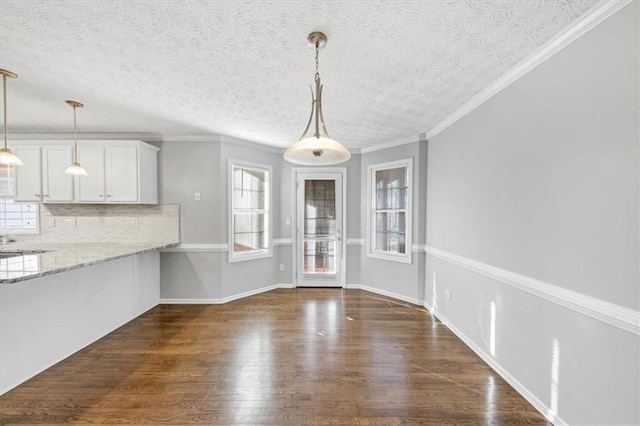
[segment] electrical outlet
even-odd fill
[[[285,224],[286,226],[290,226],[291,224],[291,220],[290,218],[286,218],[285,220]]]
[[[449,290],[445,290],[445,299],[448,301],[452,300],[451,299],[451,295]]]
[[[137,217],[133,217],[132,220],[132,226],[135,227],[139,227],[139,218]]]
[[[199,192],[195,192],[194,195],[194,200],[198,202],[201,201],[201,193]]]
[[[285,270],[285,265],[283,264],[279,264],[279,271],[281,271],[281,272]]]

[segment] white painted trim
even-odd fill
[[[293,244],[293,240],[290,238],[285,238],[281,239],[274,239],[273,241],[273,245],[276,246],[280,246],[291,245]]]
[[[102,133],[98,132],[92,133],[83,132],[77,135],[78,141],[105,140],[109,141],[114,140],[132,140],[156,143],[162,142],[164,139],[161,133]],[[22,142],[27,141],[69,141],[73,142],[74,136],[72,133],[10,133],[8,136],[9,140]]]
[[[483,90],[477,94],[451,114],[427,131],[427,140],[431,139],[517,80],[554,55],[605,20],[610,16],[631,2],[631,0],[609,0],[594,9],[588,14],[535,51]]]
[[[292,167],[291,171],[292,175],[292,206],[293,232],[295,239],[292,244],[292,269],[294,285],[303,287],[304,278],[301,272],[302,258],[297,256],[302,250],[302,235],[298,232],[299,220],[303,217],[302,206],[298,206],[300,191],[304,192],[304,189],[299,188],[299,181],[307,176],[311,175],[315,178],[319,179],[323,178],[334,179],[336,174],[341,176],[341,211],[342,221],[341,219],[342,236],[347,235],[348,231],[347,224],[347,178],[348,176],[346,167]],[[342,256],[340,256],[340,284],[343,289],[346,282],[347,246],[347,239],[341,238],[340,245]]]
[[[367,171],[367,204],[366,223],[367,235],[372,244],[367,246],[366,257],[396,262],[410,264],[412,263],[412,251],[405,250],[405,253],[393,253],[374,250],[375,240],[375,230],[373,225],[376,206],[375,193],[375,173],[380,170],[399,168],[406,168],[409,187],[407,204],[405,208],[405,242],[407,247],[412,247],[413,211],[414,194],[416,186],[414,180],[413,170],[414,162],[414,158],[406,158],[404,159],[369,165]]]
[[[372,287],[366,285],[358,284],[347,284],[345,288],[348,289],[357,289],[362,290],[381,295],[395,299],[403,301],[416,305],[422,306],[423,302],[420,300],[416,299],[406,296]]]
[[[197,298],[171,299],[170,298],[164,299],[160,299],[159,304],[225,304],[240,299],[281,288],[288,289],[293,289],[295,285],[280,283],[282,284],[277,284],[237,294],[229,297],[216,299],[212,298],[201,299]]]
[[[365,246],[368,244],[367,243],[366,239],[352,238],[348,238],[347,241],[347,245],[360,246]]]
[[[226,183],[227,197],[227,212],[228,216],[227,229],[229,245],[228,254],[228,262],[231,263],[247,261],[258,259],[269,258],[273,256],[273,195],[273,167],[270,165],[229,158],[227,159],[227,179]],[[234,237],[233,233],[235,225],[234,207],[233,176],[233,167],[240,167],[264,172],[266,180],[266,203],[265,209],[267,216],[266,230],[268,237],[267,249],[255,250],[245,253],[235,253],[232,249],[234,242]]]
[[[409,140],[400,140],[393,142],[383,144],[374,146],[360,148],[360,152],[362,154],[369,153],[373,152],[387,149],[414,143],[420,142],[419,138],[413,139]]]
[[[168,298],[166,299],[160,299],[159,303],[162,304],[223,304],[222,299],[214,299],[186,298],[180,299]]]
[[[207,243],[205,244],[179,244],[178,246],[162,249],[161,252],[228,252],[228,243]]]
[[[565,426],[568,424],[558,416],[551,418],[546,414],[551,412],[550,408],[536,397],[533,393],[515,378],[505,369],[494,358],[488,354],[479,346],[459,329],[452,324],[440,311],[432,309],[425,301],[424,307],[428,310],[470,348],[474,352],[495,371],[521,395],[552,423],[557,426]]]
[[[221,135],[215,134],[165,134],[162,138],[163,142],[219,142],[221,141]]]
[[[429,254],[466,269],[490,278],[572,310],[634,334],[640,335],[640,312],[632,309],[589,296],[561,287],[492,266],[429,246],[425,250]]]
[[[240,139],[225,135],[221,135],[220,138],[221,142],[244,147],[261,151],[276,154],[282,155],[285,151],[287,147],[279,147],[267,144],[268,143],[261,143]]]
[[[413,244],[412,247],[412,252],[417,253],[424,253],[425,251],[426,246],[423,244]]]

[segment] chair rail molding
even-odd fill
[[[183,244],[179,244],[178,246],[162,249],[161,252],[228,252],[229,248],[227,243],[187,243]]]
[[[603,322],[640,336],[640,311],[638,311],[555,285],[505,270],[433,247],[427,245],[425,249],[428,254],[487,277],[521,290]]]

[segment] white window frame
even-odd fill
[[[38,234],[40,230],[39,227],[39,206],[35,203],[30,203],[18,202],[14,200],[16,193],[15,170],[0,170],[0,200],[0,205],[4,205],[0,209],[0,235],[15,235]],[[25,228],[24,217],[21,217],[22,225],[17,227],[7,227],[2,225],[6,222],[7,203],[8,204],[18,207],[19,212],[22,216],[25,212],[23,208],[29,205],[33,207],[34,217],[34,226]]]
[[[239,160],[229,159],[228,162],[228,214],[228,250],[230,263],[265,258],[272,257],[273,253],[273,235],[272,231],[273,227],[272,206],[272,178],[273,174],[271,165],[261,164]],[[250,169],[265,172],[266,179],[265,210],[259,210],[266,215],[265,232],[267,236],[266,241],[267,249],[254,250],[247,252],[234,252],[234,232],[235,224],[233,186],[233,175],[234,167]]]
[[[413,163],[413,159],[409,158],[390,162],[376,164],[368,166],[368,199],[369,211],[367,217],[367,226],[369,238],[369,242],[367,245],[367,255],[368,257],[409,264],[412,264],[412,220],[413,198],[414,186],[412,169]],[[376,172],[383,170],[401,168],[406,166],[408,187],[407,196],[407,204],[405,209],[397,209],[405,212],[405,253],[397,253],[374,249],[376,238],[375,220],[376,208],[376,180],[375,176]]]

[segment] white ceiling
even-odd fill
[[[314,69],[314,53],[305,40],[309,31],[320,30],[328,35],[328,45],[320,54],[320,71],[324,85],[324,115],[330,135],[350,148],[369,148],[378,145],[416,140],[526,57],[603,2],[598,0],[426,1],[241,1],[137,0],[16,1],[0,0],[0,66],[18,74],[18,80],[8,80],[8,128],[10,133],[70,133],[74,117],[64,99],[83,101],[85,108],[78,111],[79,132],[170,135],[224,135],[284,148],[299,138],[308,118]]]

